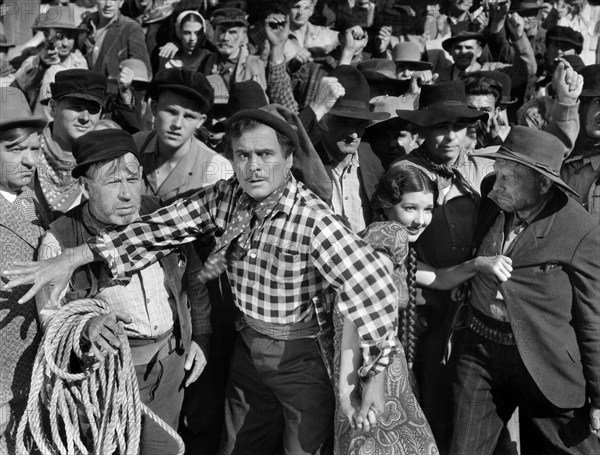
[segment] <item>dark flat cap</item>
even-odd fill
[[[212,109],[214,101],[214,90],[212,85],[202,73],[194,72],[184,68],[171,68],[160,71],[156,74],[150,85],[149,91],[150,95],[154,100],[158,100],[159,93],[164,90],[170,90],[184,95],[193,99],[199,103],[199,112],[206,113]]]
[[[218,25],[222,25],[239,26],[248,27],[249,24],[246,17],[246,13],[242,9],[229,7],[221,8],[214,11],[210,19],[210,23],[214,28]]]
[[[100,73],[94,71],[83,69],[68,69],[57,73],[54,82],[50,84],[52,99],[57,100],[66,97],[80,98],[95,102],[104,107],[107,87],[107,78]],[[43,100],[41,104],[47,104],[48,100]]]
[[[78,178],[83,175],[89,166],[94,163],[115,159],[128,153],[133,153],[139,161],[139,153],[133,137],[128,133],[119,129],[103,129],[105,130],[92,131],[85,134],[76,139],[72,146],[72,151],[73,155],[76,160],[76,164],[71,173],[74,178]]]
[[[565,43],[571,45],[577,54],[580,54],[583,48],[583,43],[584,39],[581,33],[569,27],[561,26],[555,26],[550,29],[546,32],[545,43],[547,47],[551,41]]]

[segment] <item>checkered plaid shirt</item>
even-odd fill
[[[347,228],[341,220],[314,194],[292,178],[272,213],[259,222],[250,237],[250,249],[239,259],[228,264],[228,274],[234,289],[236,303],[245,314],[267,323],[288,324],[309,321],[316,316],[311,298],[321,295],[329,304],[334,300],[341,313],[356,324],[361,342],[364,364],[359,373],[362,377],[380,372],[389,364],[395,348],[396,306],[397,292],[388,269],[374,250]],[[235,215],[235,207],[243,192],[236,179],[232,178],[201,190],[189,198],[180,200],[128,225],[106,231],[88,243],[92,250],[106,261],[114,278],[123,279],[168,253],[169,249],[183,243],[191,242],[200,234],[221,235]]]

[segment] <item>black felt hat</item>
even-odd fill
[[[584,39],[581,33],[569,27],[561,26],[555,26],[548,30],[546,34],[545,43],[547,48],[551,41],[565,43],[569,45],[574,49],[577,54],[580,54],[583,48],[583,43]]]
[[[600,97],[600,64],[595,64],[593,65],[589,65],[583,68],[580,73],[584,79],[584,83],[582,91],[580,97]]]
[[[452,48],[454,44],[469,40],[476,40],[483,44],[486,40],[484,35],[482,33],[470,31],[463,31],[443,41],[442,44],[443,49],[447,51],[447,52],[451,52]]]
[[[486,120],[488,115],[468,106],[465,91],[465,86],[462,80],[461,80],[422,86],[419,101],[419,110],[414,111],[410,110],[398,110],[397,113],[399,118],[409,121],[421,127],[426,127],[453,120],[463,118],[475,121],[479,119]]]
[[[89,166],[94,163],[115,159],[128,153],[133,153],[139,161],[139,153],[133,137],[128,133],[119,129],[103,129],[105,130],[92,131],[85,134],[76,139],[72,146],[72,153],[76,161],[76,166],[71,170],[72,177],[77,178],[83,175]]]

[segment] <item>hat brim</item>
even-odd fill
[[[519,100],[515,97],[510,98],[508,97],[502,97],[500,104],[507,105],[516,103]]]
[[[156,93],[158,93],[166,90],[170,90],[179,93],[190,95],[193,99],[205,104],[205,98],[199,93],[190,87],[185,85],[175,84],[161,84],[156,87]]]
[[[9,120],[0,119],[0,129],[4,130],[10,127],[15,127],[20,126],[25,127],[30,126],[36,128],[42,128],[48,123],[47,119],[40,117],[23,117],[25,118],[7,119]]]
[[[105,107],[104,99],[92,95],[80,93],[69,93],[63,95],[58,98],[54,98],[57,101],[64,98],[77,98],[95,102],[103,108]],[[40,100],[40,104],[44,105],[48,105],[49,101],[53,98],[46,98],[48,99]]]
[[[459,42],[470,40],[476,40],[485,43],[486,41],[484,34],[474,34],[469,36],[462,36],[458,35],[447,39],[442,42],[442,46],[444,50],[450,53],[453,44]]]
[[[35,31],[47,29],[66,29],[71,30],[88,31],[86,30],[88,29],[83,26],[79,25],[67,24],[63,24],[58,23],[54,24],[48,24],[32,26],[32,30]]]
[[[538,172],[552,181],[557,187],[565,192],[574,196],[580,198],[579,194],[565,183],[560,177],[539,166],[534,162],[530,160],[525,156],[514,152],[508,153],[501,148],[497,152],[491,153],[473,153],[472,156],[493,159],[503,159],[521,164]]]
[[[0,43],[0,49],[11,48],[16,46],[15,44],[9,43]]]
[[[532,6],[532,7],[509,9],[509,13],[515,13],[515,12],[519,14],[526,13],[530,13],[537,12],[545,7],[541,6]]]
[[[249,23],[246,21],[225,19],[223,20],[211,22],[211,26],[215,27],[219,25],[227,25],[232,26],[249,27]]]
[[[433,66],[431,63],[422,61],[406,60],[393,60],[396,65],[409,65],[416,69],[414,70],[417,71],[433,70]]]
[[[386,112],[373,112],[365,108],[352,107],[348,106],[335,106],[329,110],[329,114],[344,117],[360,119],[371,120],[375,120],[379,121],[388,119],[390,116],[390,114]]]
[[[600,97],[600,88],[592,88],[590,89],[582,90],[580,97]]]
[[[465,118],[473,121],[486,119],[489,115],[463,105],[456,106],[435,106],[418,110],[397,110],[396,112],[399,118],[410,122],[422,127],[428,127],[434,125],[461,118]]]

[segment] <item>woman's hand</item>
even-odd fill
[[[175,44],[171,42],[166,43],[166,44],[159,48],[159,57],[161,57],[167,59],[171,59],[175,57],[175,56],[179,51],[179,49],[176,44]]]
[[[475,259],[475,267],[478,272],[483,274],[492,275],[502,282],[506,281],[510,278],[512,270],[512,261],[509,257],[502,255],[498,255],[494,256],[480,256]]]

